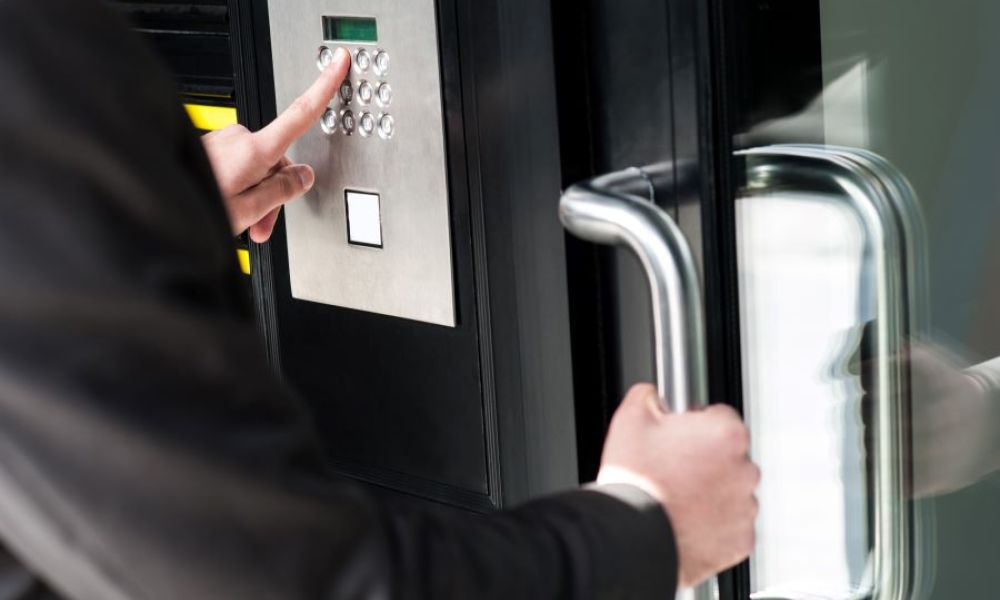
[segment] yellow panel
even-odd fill
[[[242,249],[238,249],[237,252],[238,259],[241,271],[247,275],[251,275],[251,268],[250,255],[248,250]]]
[[[202,130],[209,131],[221,129],[237,123],[237,113],[235,108],[205,105],[189,104],[184,105],[195,127]]]

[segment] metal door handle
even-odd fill
[[[565,228],[579,238],[599,244],[627,246],[638,256],[648,280],[652,302],[656,381],[659,394],[671,411],[680,412],[706,404],[707,396],[703,311],[700,284],[689,245],[680,230],[666,212],[635,193],[648,188],[648,183],[640,169],[630,169],[599,177],[573,186],[564,193],[560,202],[560,218]]]
[[[573,186],[564,193],[560,202],[560,218],[565,228],[575,236],[594,243],[627,246],[638,256],[648,280],[652,302],[656,379],[659,395],[669,410],[679,413],[707,404],[707,388],[704,322],[700,284],[690,248],[683,234],[668,214],[651,202],[637,195],[649,190],[649,182],[641,169],[631,169],[599,177]],[[714,587],[711,582],[694,589],[679,592],[677,598],[702,600],[712,597]]]
[[[822,146],[780,145],[737,152],[747,159],[747,197],[773,189],[805,188],[835,191],[858,218],[864,233],[866,252],[874,262],[875,301],[871,343],[875,351],[874,409],[873,478],[873,596],[879,600],[903,600],[913,597],[922,570],[917,564],[920,537],[929,535],[929,522],[910,512],[907,495],[908,481],[904,459],[908,447],[906,420],[909,402],[906,381],[908,373],[903,358],[908,340],[922,329],[922,289],[926,264],[922,222],[913,190],[901,175],[882,158],[862,150]]]

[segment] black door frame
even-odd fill
[[[735,23],[739,3],[731,0],[587,0],[553,0],[564,186],[610,171],[667,161],[674,176],[658,184],[655,201],[675,218],[691,242],[702,273],[705,304],[710,402],[728,404],[742,412],[742,385],[734,197],[742,179],[732,158],[734,117],[740,94],[730,68],[742,31]],[[595,476],[604,433],[622,392],[631,382],[652,377],[646,283],[637,266],[620,251],[598,247],[567,238],[579,449],[582,480]],[[750,593],[748,563],[742,563],[719,577],[722,599],[746,599]]]

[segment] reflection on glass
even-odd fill
[[[752,561],[752,586],[758,598],[997,598],[991,572],[1000,564],[1000,359],[1000,135],[1000,4],[992,0],[941,2],[819,0],[818,23],[798,23],[816,29],[822,60],[808,69],[821,75],[816,92],[787,112],[759,110],[736,141],[743,148],[779,143],[830,144],[870,150],[881,156],[913,186],[918,203],[897,209],[922,224],[927,234],[910,238],[902,260],[911,297],[895,301],[891,313],[914,327],[893,352],[874,352],[870,342],[887,318],[876,309],[880,290],[871,234],[860,217],[827,189],[760,185],[746,190],[737,202],[746,411],[754,436],[754,457],[763,469],[758,547]],[[894,463],[905,483],[903,495],[890,504],[879,500],[879,466],[887,464],[883,435],[896,437]],[[905,408],[894,428],[879,428],[878,411],[886,405],[877,385],[886,372],[900,372],[900,406]],[[887,521],[910,528],[911,542],[882,553]]]
[[[777,190],[753,196],[738,202],[738,237],[740,261],[745,395],[753,400],[747,414],[754,441],[753,457],[765,472],[759,492],[758,550],[751,563],[757,597],[797,598],[802,597],[850,598],[865,590],[864,569],[868,554],[865,454],[859,419],[862,394],[858,380],[847,370],[847,349],[856,347],[864,322],[858,304],[862,276],[863,240],[857,217],[838,199],[816,194]]]

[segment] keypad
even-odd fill
[[[327,135],[331,135],[336,132],[337,128],[338,128],[339,116],[334,110],[328,108],[325,112],[321,119],[321,128]]]
[[[330,48],[326,46],[320,46],[317,61],[317,66],[321,71],[333,62],[334,55],[334,51]]]
[[[355,47],[352,51],[353,63],[350,75],[341,85],[338,95],[321,119],[320,127],[327,136],[339,135],[390,140],[395,132],[395,120],[388,110],[394,100],[394,91],[387,78],[392,63],[389,52],[381,48],[373,50]],[[334,50],[322,45],[316,63],[321,69],[332,61]]]
[[[353,98],[354,91],[351,82],[348,80],[342,83],[340,89],[340,93],[341,101],[345,104],[349,104]]]
[[[381,138],[385,139],[389,139],[393,136],[395,128],[394,119],[390,114],[383,114],[379,120],[378,131]]]
[[[376,124],[374,116],[368,112],[363,112],[359,118],[359,131],[363,137],[370,137],[375,131]]]
[[[368,105],[372,102],[374,95],[374,91],[372,85],[367,81],[361,81],[358,85],[357,96],[361,104]]]
[[[386,108],[391,104],[392,98],[392,89],[389,83],[383,83],[379,85],[377,92],[377,98],[379,106]]]
[[[370,53],[365,49],[359,49],[354,56],[353,66],[355,71],[362,74],[367,72],[371,66],[372,59]]]
[[[388,53],[383,50],[379,50],[375,56],[374,61],[374,67],[375,73],[381,77],[388,75],[390,66],[390,58]]]
[[[355,117],[353,111],[349,110],[344,110],[341,115],[341,129],[348,135],[352,134],[355,128]]]

